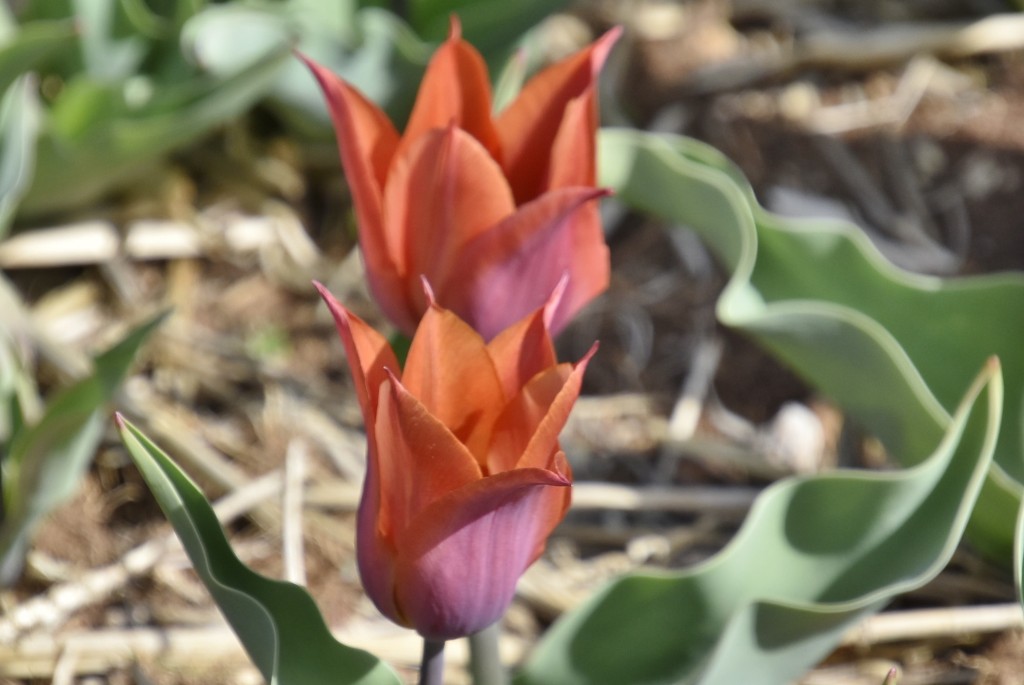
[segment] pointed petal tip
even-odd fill
[[[548,472],[552,475],[552,480],[548,484],[554,487],[572,487],[573,483],[570,477],[568,476],[560,470],[552,470]]]
[[[574,364],[574,368],[577,368],[581,366],[585,369],[587,365],[597,352],[600,344],[599,341],[595,341],[587,352],[579,361]]]
[[[591,55],[595,66],[595,75],[600,71],[610,52],[624,32],[623,26],[617,25],[607,31],[593,43]]]
[[[341,333],[343,329],[348,330],[350,326],[350,316],[348,311],[333,295],[323,284],[317,281],[313,281],[313,285],[327,306]]]
[[[123,415],[118,411],[114,411],[114,420],[118,430],[123,431],[126,426],[126,421]]]
[[[543,307],[544,310],[543,315],[545,328],[550,331],[558,309],[564,295],[568,287],[570,279],[570,275],[568,271],[564,271],[562,275],[549,296]]]
[[[328,79],[336,76],[333,71],[322,65],[298,50],[293,48],[292,54],[302,62],[309,70],[318,83],[322,91],[326,92],[328,89]]]
[[[573,201],[575,208],[592,201],[597,200],[614,195],[614,189],[606,187],[571,186],[551,192],[564,192]]]
[[[448,41],[459,41],[462,39],[461,22],[457,14],[451,13],[449,19],[449,30]]]
[[[604,33],[596,42],[601,43],[607,42],[614,43],[620,38],[624,31],[623,25],[615,25]]]
[[[318,281],[314,280],[312,283],[314,287],[325,302],[326,302],[330,308],[332,304],[340,305],[336,299],[326,286]]]
[[[436,299],[435,293],[426,275],[421,273],[420,278],[422,287],[430,308],[435,308],[440,309]]]

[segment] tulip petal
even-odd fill
[[[344,346],[354,385],[367,428],[368,448],[367,467],[357,517],[357,560],[361,578],[367,594],[383,614],[396,621],[400,619],[394,600],[394,549],[383,532],[391,526],[382,510],[381,475],[378,456],[378,448],[373,429],[376,423],[376,391],[388,378],[385,368],[398,369],[398,363],[387,341],[358,317],[351,313],[320,283],[314,282],[334,318],[338,332]]]
[[[428,131],[453,125],[464,130],[477,139],[493,158],[500,159],[500,142],[492,120],[491,105],[491,87],[486,64],[477,50],[461,38],[461,28],[457,18],[453,16],[449,37],[431,58],[422,82],[401,143],[402,151]]]
[[[594,104],[593,87],[581,96],[573,99],[566,105],[563,117],[552,145],[549,164],[547,189],[552,189],[576,186],[593,186],[596,181],[596,148],[594,144],[598,120],[597,109]]]
[[[563,519],[571,506],[572,487],[565,488],[548,488],[542,501],[538,503],[537,516],[543,520],[554,521],[555,525]],[[560,450],[552,457],[550,470],[558,474],[568,481],[572,483],[572,470],[564,453]],[[540,557],[546,547],[547,535],[537,541],[530,563]]]
[[[476,459],[449,429],[428,411],[394,376],[381,386],[374,433],[378,449],[377,456],[380,473],[382,498],[380,522],[383,533],[391,538],[397,550],[408,545],[407,529],[410,523],[423,509],[452,491],[481,478],[482,473]]]
[[[488,352],[497,370],[507,398],[513,398],[530,379],[543,370],[557,364],[556,354],[549,332],[548,326],[567,285],[567,280],[563,277],[545,305],[497,335],[487,346]]]
[[[569,285],[566,294],[559,303],[550,325],[551,335],[557,335],[573,320],[578,312],[607,289],[610,281],[610,254],[604,235],[598,206],[594,202],[582,206],[573,214],[571,222],[571,236],[568,230],[562,236],[562,245],[569,251],[572,258],[568,269]],[[558,250],[553,244],[549,249]]]
[[[420,137],[407,153],[397,159],[388,179],[385,194],[389,232],[401,238],[402,252],[395,253],[395,260],[410,289],[407,295],[422,311],[426,308],[419,277],[424,276],[434,285],[447,281],[466,265],[461,253],[463,245],[514,212],[515,207],[510,190],[500,168],[476,140],[460,129],[450,127],[431,131]],[[441,305],[448,305],[439,291]]]
[[[488,452],[487,473],[496,474],[514,470],[548,411],[551,403],[571,376],[572,365],[565,363],[547,369],[531,379],[509,403],[495,423]],[[550,447],[545,460],[535,460],[534,467],[547,468],[558,447],[557,440]]]
[[[495,424],[487,469],[489,473],[499,473],[520,468],[552,468],[552,460],[559,451],[558,437],[578,396],[586,366],[596,350],[596,344],[577,365],[563,364],[544,370],[524,385],[521,392],[510,401]]]
[[[379,207],[381,190],[390,164],[400,140],[397,132],[387,115],[358,91],[330,70],[303,55],[298,54],[316,79],[325,97],[338,139],[339,151],[357,203],[365,205],[367,209],[374,205]]]
[[[495,226],[465,245],[459,257],[461,268],[457,274],[453,270],[445,280],[432,279],[440,302],[454,311],[487,339],[491,339],[515,321],[520,320],[545,302],[562,277],[568,273],[569,281],[567,293],[561,300],[552,321],[552,334],[557,333],[583,305],[607,287],[610,269],[609,254],[597,215],[586,210],[589,202],[605,194],[605,190],[590,188],[569,188],[550,192],[527,204]]]
[[[394,257],[398,245],[396,237],[387,235],[382,199],[387,173],[399,144],[399,137],[393,125],[384,113],[360,93],[328,69],[300,54],[301,58],[312,72],[325,96],[336,133],[343,168],[354,202],[362,254],[367,266],[367,277],[374,296],[387,316],[406,332],[413,331],[417,317],[409,311],[405,301],[403,283],[400,279]]]
[[[557,473],[541,469],[522,469],[480,480],[452,493],[423,511],[409,530],[407,547],[401,547],[396,565],[396,594],[399,607],[421,634],[430,639],[447,639],[477,632],[498,620],[510,604],[518,578],[535,558],[544,541],[560,520],[558,505],[569,495],[569,481]]]
[[[486,463],[491,428],[506,403],[506,397],[493,362],[481,336],[450,311],[432,304],[422,319],[411,345],[403,374],[402,383],[409,393],[417,398],[428,412],[446,426],[475,457],[482,468]]]
[[[381,612],[391,620],[402,624],[406,622],[399,612],[394,594],[396,552],[393,545],[385,534],[382,524],[382,497],[379,459],[375,440],[371,439],[368,446],[367,468],[356,519],[356,533],[357,563],[364,590]]]
[[[579,395],[586,368],[599,346],[595,342],[585,356],[574,365],[571,372],[554,397],[550,399],[550,389],[542,380],[535,389],[531,388],[532,393],[524,393],[523,398],[524,405],[534,402],[544,402],[545,411],[524,451],[515,465],[516,469],[540,467],[551,468],[552,455],[558,452],[558,438]],[[539,413],[535,410],[523,409],[529,414],[535,416]]]
[[[321,295],[333,317],[346,352],[346,356],[368,433],[372,433],[371,427],[375,424],[377,390],[387,378],[385,369],[390,369],[396,372],[400,372],[400,367],[390,345],[387,340],[353,313],[349,312],[321,283],[314,281],[314,286]]]
[[[574,99],[584,95],[585,107],[592,109],[596,107],[594,86],[603,63],[621,32],[618,27],[609,31],[587,48],[546,69],[529,81],[514,102],[497,117],[496,124],[501,141],[502,161],[517,201],[521,204],[536,197],[545,190],[554,187],[549,184],[550,173],[549,166],[555,138],[560,128],[566,106]],[[584,155],[586,185],[593,185],[596,173],[593,167],[594,127],[582,131],[587,152],[581,150],[571,155],[566,163],[580,163],[577,155]]]

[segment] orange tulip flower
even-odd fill
[[[357,553],[359,570],[367,594],[386,617],[435,641],[473,634],[499,620],[511,602],[518,578],[543,550],[548,536],[567,511],[571,494],[571,472],[557,439],[578,395],[585,367],[594,350],[576,365],[557,363],[547,326],[562,292],[557,292],[547,304],[487,342],[455,314],[438,306],[427,289],[428,307],[413,338],[405,366],[401,371],[387,340],[337,302],[322,285],[315,284],[331,311],[344,346],[368,433],[367,473],[357,516]]]
[[[596,77],[620,31],[613,29],[586,49],[552,66],[529,81],[514,102],[496,116],[492,114],[491,89],[484,60],[472,46],[461,39],[459,22],[453,17],[450,34],[428,66],[405,132],[400,136],[384,113],[352,87],[328,70],[304,58],[325,94],[338,138],[341,159],[353,197],[370,288],[383,311],[408,336],[428,307],[420,282],[422,276],[431,283],[439,303],[455,312],[488,340],[542,304],[564,274],[569,276],[569,286],[552,320],[553,331],[560,331],[576,312],[608,286],[609,257],[594,200],[605,193],[595,187]]]

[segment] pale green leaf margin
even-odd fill
[[[945,566],[958,543],[989,466],[999,428],[1003,389],[998,363],[991,359],[969,390],[935,453],[919,465],[897,472],[844,471],[782,481],[768,488],[757,500],[739,533],[723,551],[704,564],[682,572],[638,572],[622,577],[555,623],[535,650],[517,679],[517,685],[665,685],[676,683],[711,685],[779,685],[792,681],[831,651],[844,633],[863,616],[881,609],[892,597],[927,583]]]
[[[743,176],[720,152],[700,142],[681,136],[611,129],[600,132],[601,177],[628,205],[698,232],[732,275],[716,307],[720,321],[749,333],[883,441],[891,454],[902,464],[915,464],[929,454],[948,424],[949,416],[979,367],[990,355],[1000,357],[1007,388],[1006,412],[992,468],[967,531],[971,542],[991,559],[1008,566],[1013,558],[1014,524],[1024,488],[1024,320],[1024,273],[1011,273],[951,279],[921,276],[898,269],[884,258],[857,227],[844,221],[821,219],[783,219],[760,208]]]
[[[334,638],[307,591],[294,584],[270,579],[256,573],[241,562],[233,552],[209,504],[196,486],[165,453],[128,421],[119,419],[121,436],[133,459],[181,541],[197,573],[238,636],[253,662],[270,685],[399,685],[400,681],[391,668],[369,653],[343,645]]]
[[[845,630],[862,615],[878,610],[891,597],[926,582],[944,566],[960,537],[990,467],[1002,416],[1002,377],[991,359],[952,418],[935,398],[886,328],[854,308],[797,296],[770,303],[751,282],[758,258],[758,232],[767,214],[758,208],[742,179],[717,151],[685,138],[624,131],[601,132],[602,183],[611,186],[625,203],[697,230],[734,275],[718,304],[720,319],[751,332],[804,375],[840,384],[841,404],[879,434],[899,457],[916,466],[899,473],[840,473],[787,481],[770,488],[758,501],[739,535],[722,553],[704,565],[679,574],[636,574],[623,578],[555,624],[526,665],[520,684],[785,683],[827,654]],[[800,251],[785,245],[766,266],[769,286],[814,270],[815,263],[785,263]],[[840,243],[848,236],[806,224],[801,236]],[[843,254],[849,268],[862,267],[857,255]],[[844,274],[829,272],[839,288]],[[985,407],[971,411],[979,395]]]

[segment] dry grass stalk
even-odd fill
[[[0,618],[0,645],[13,644],[29,632],[44,629],[53,630],[62,624],[73,613],[87,606],[103,601],[134,578],[150,572],[168,552],[180,548],[180,542],[172,532],[158,538],[152,539],[130,550],[117,562],[88,572],[76,579],[57,585],[41,595],[15,606]],[[216,503],[214,510],[222,524],[235,520],[274,496],[281,490],[283,480],[280,472],[274,472],[246,483]]]

